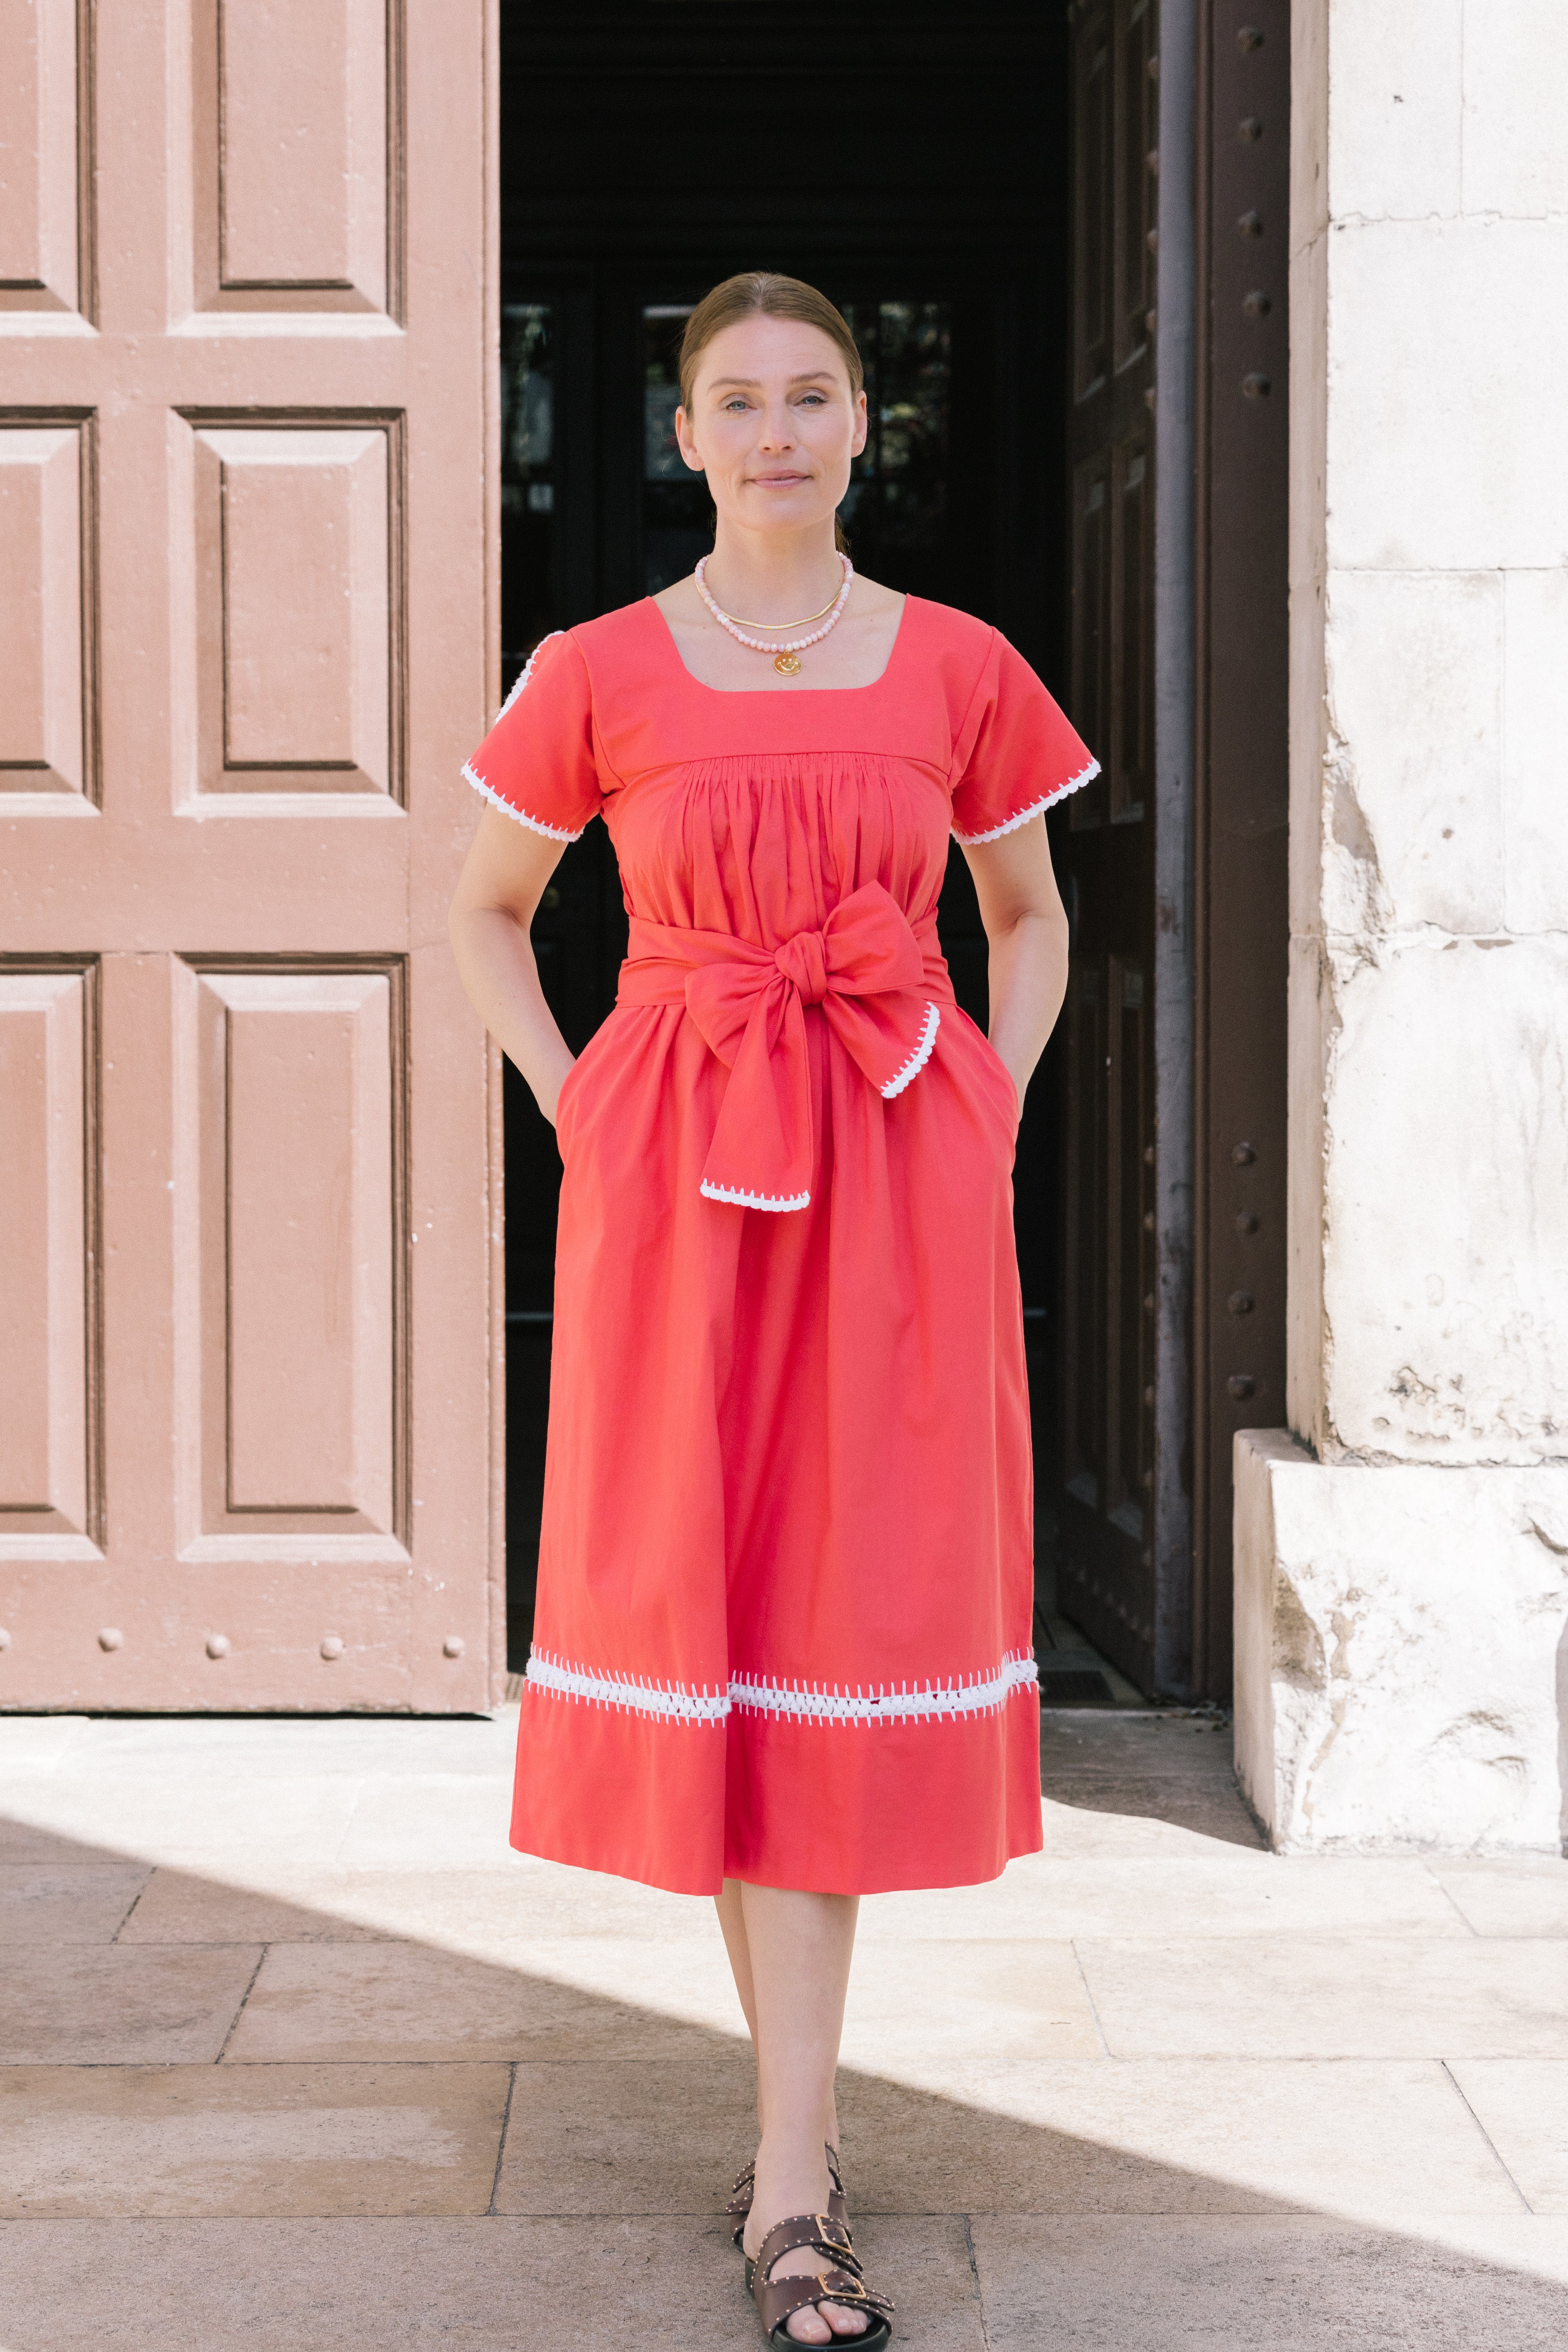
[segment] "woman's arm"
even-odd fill
[[[964,854],[973,879],[989,946],[990,1041],[1012,1074],[1021,1105],[1028,1080],[1051,1034],[1067,992],[1068,926],[1053,872],[1044,814],[994,841],[965,846]]]
[[[564,846],[486,806],[449,908],[449,931],[460,978],[484,1024],[527,1081],[544,1116],[553,1124],[559,1091],[574,1060],[544,1000],[530,938],[531,922]]]

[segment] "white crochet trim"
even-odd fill
[[[930,1059],[940,1022],[939,1009],[935,1003],[928,1003],[925,1021],[921,1038],[914,1051],[892,1080],[879,1089],[885,1099],[894,1098],[908,1087]]]
[[[733,1706],[743,1710],[822,1723],[846,1723],[861,1726],[905,1720],[946,1719],[997,1711],[1016,1691],[1037,1683],[1038,1670],[1033,1657],[1010,1653],[993,1674],[942,1685],[879,1688],[864,1691],[804,1687],[763,1678],[731,1677],[730,1695]]]
[[[953,836],[963,845],[976,845],[995,840],[1019,828],[1049,804],[1086,785],[1100,773],[1100,762],[1092,759],[1088,766],[1063,784],[1054,788],[1021,812],[996,827],[976,835],[965,835],[953,829]]]
[[[552,827],[521,811],[505,798],[475,772],[470,762],[465,761],[462,771],[464,778],[501,812],[537,834],[560,843],[569,843],[578,838],[585,828],[579,828],[575,831]]]
[[[640,1677],[597,1674],[535,1651],[531,1654],[525,1679],[538,1691],[683,1724],[717,1725],[733,1709],[818,1724],[841,1724],[859,1727],[906,1721],[951,1720],[999,1711],[1012,1696],[1038,1683],[1038,1668],[1031,1654],[1009,1653],[993,1673],[955,1681],[855,1690],[805,1686],[763,1676],[732,1675],[726,1693],[711,1687],[693,1691],[681,1684],[659,1685]]]
[[[700,1181],[700,1190],[702,1196],[712,1201],[773,1213],[786,1213],[801,1210],[809,1204],[811,1195],[806,1192],[795,1196],[764,1196],[712,1184],[705,1179]]]
[[[690,1690],[682,1684],[657,1685],[639,1677],[597,1674],[536,1651],[531,1653],[524,1678],[539,1690],[655,1717],[691,1724],[715,1725],[722,1722],[731,1708],[728,1695],[717,1689]]]

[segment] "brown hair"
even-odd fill
[[[695,308],[687,320],[678,361],[681,406],[690,413],[697,362],[704,349],[720,331],[751,316],[765,316],[789,320],[816,328],[835,344],[846,366],[853,399],[864,389],[864,370],[853,334],[839,310],[819,290],[796,278],[765,270],[738,273],[712,289]],[[848,542],[836,520],[836,543],[843,551]]]

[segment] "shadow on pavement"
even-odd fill
[[[330,1905],[289,1901],[0,1820],[0,1878],[9,1912],[0,1976],[0,2352],[387,2352],[437,2344],[462,2352],[534,2347],[739,2347],[760,2340],[720,2212],[730,2177],[752,2146],[749,2055],[738,2039],[679,2015],[680,1970],[706,1964],[705,1946],[579,1937],[581,1968],[613,1962],[631,1987],[655,1960],[677,1995],[605,1994],[559,1969],[515,1969],[387,1927],[345,1878]],[[916,2352],[1162,2352],[1200,2343],[1207,2352],[1321,2352],[1338,2344],[1532,2352],[1564,2340],[1568,2286],[1510,2259],[1508,2214],[1457,2231],[1367,2227],[1246,2184],[1010,2115],[1006,2089],[944,2095],[847,2068],[840,2100],[851,2197],[867,2264],[900,2302],[899,2343]],[[1103,1811],[1093,1723],[1047,1727],[1053,1795]],[[1150,1737],[1149,1790],[1173,1778],[1154,1768],[1172,1729]]]

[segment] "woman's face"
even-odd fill
[[[705,473],[720,520],[752,529],[801,530],[832,518],[847,488],[851,460],[863,449],[868,434],[865,394],[852,394],[844,361],[831,337],[808,323],[752,315],[723,330],[709,341],[698,359],[691,408],[677,411],[679,446],[688,467]]]

